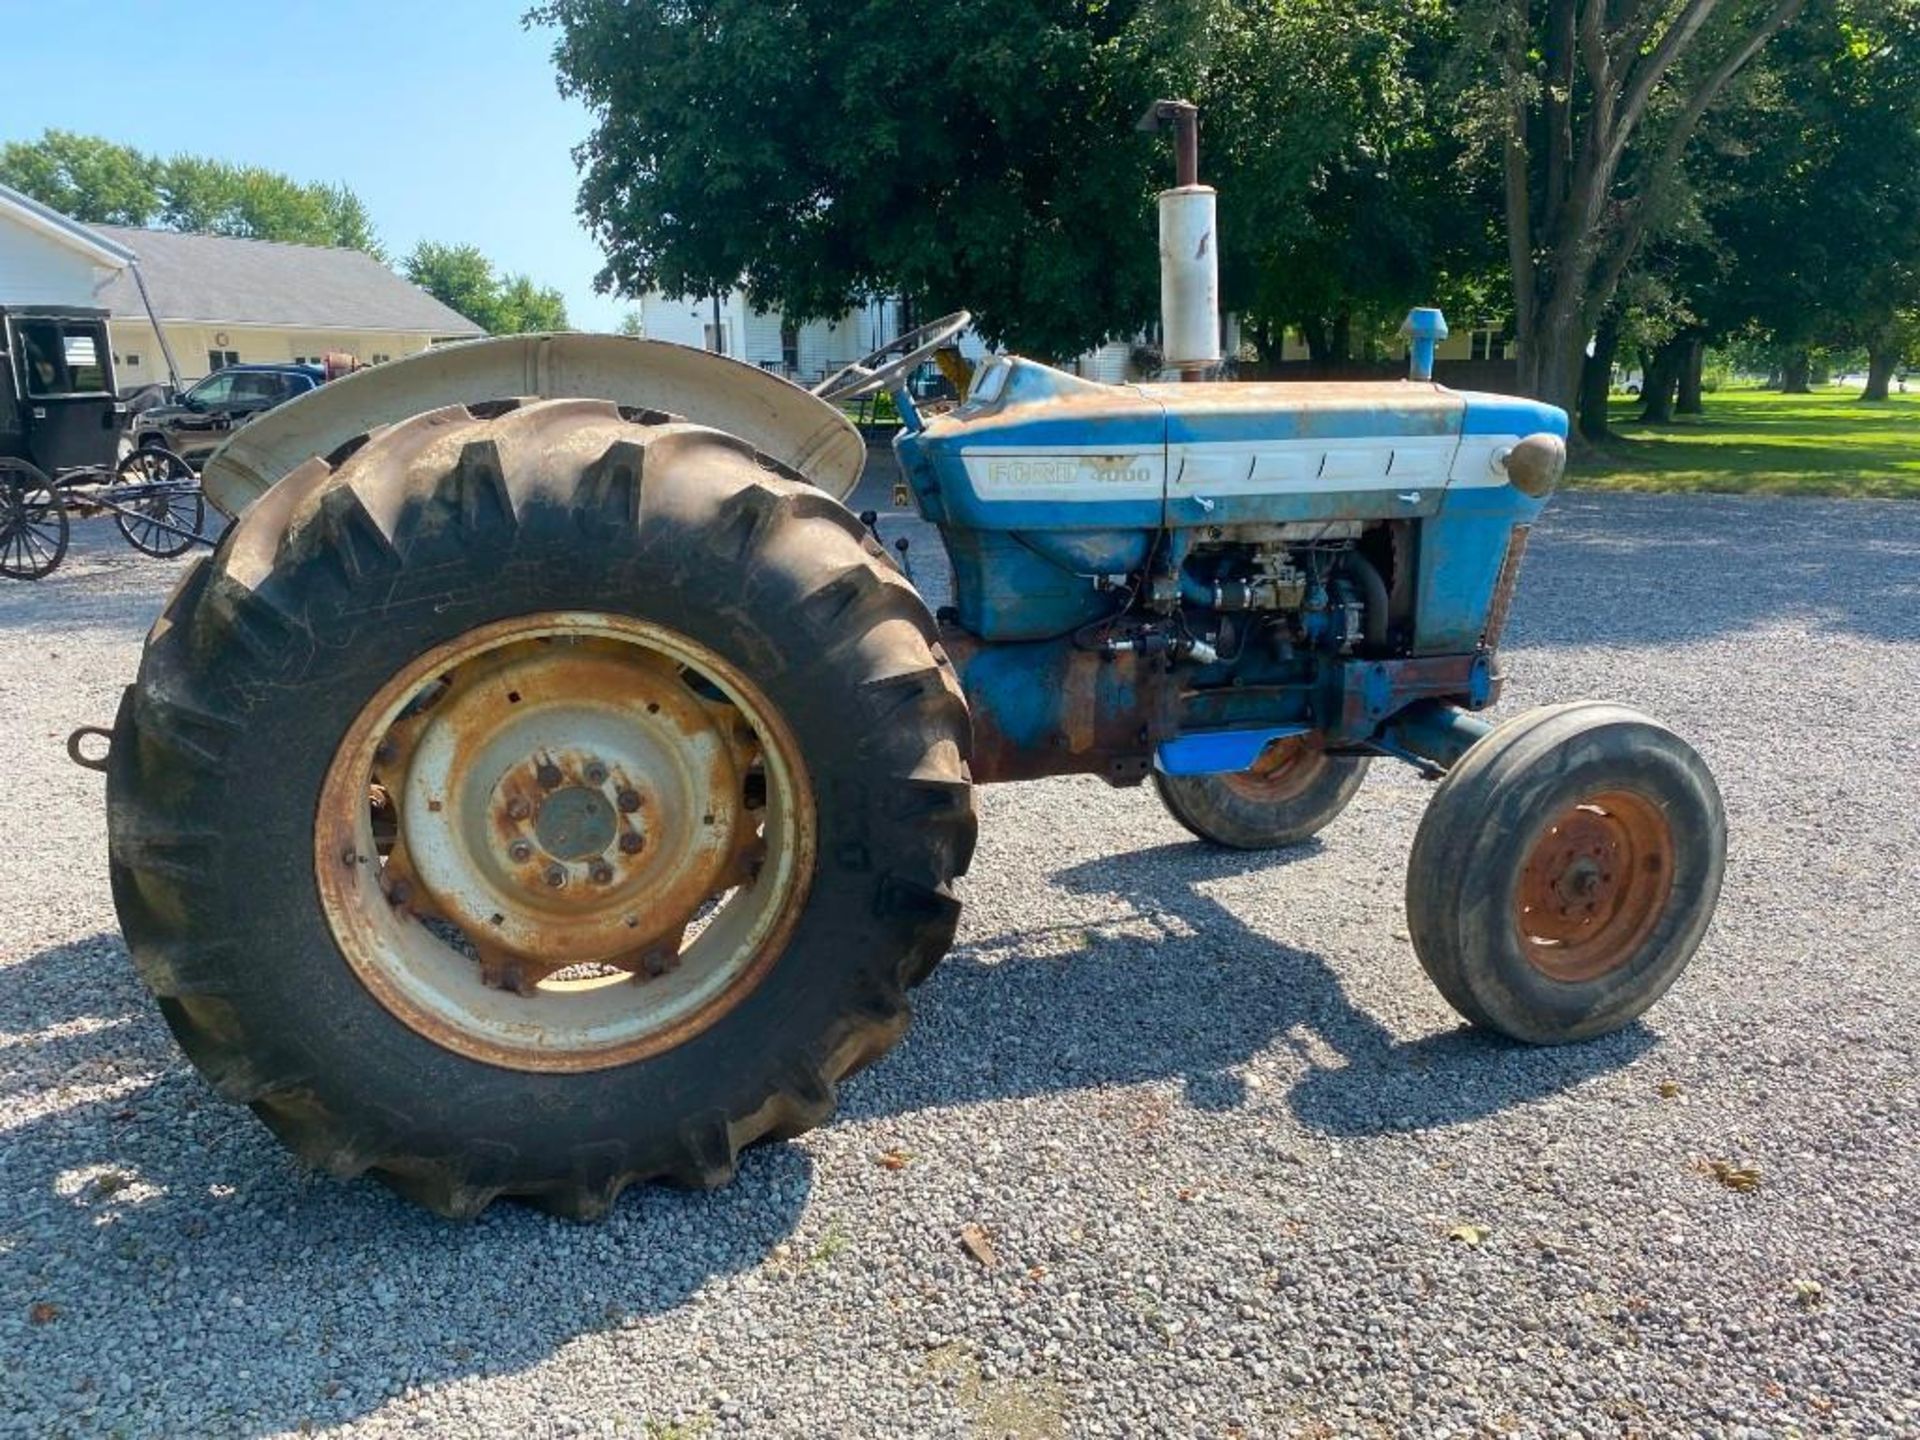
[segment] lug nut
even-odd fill
[[[506,808],[508,816],[515,821],[523,821],[529,818],[531,814],[531,806],[527,800],[519,796],[515,796],[509,800]]]
[[[590,868],[590,877],[595,883],[604,884],[611,882],[613,875],[612,867],[602,860],[595,860]]]
[[[532,857],[532,847],[530,843],[524,840],[517,840],[510,845],[508,852],[511,859],[516,863],[524,863]]]
[[[549,790],[557,788],[562,782],[562,774],[557,766],[549,761],[540,763],[536,771],[536,777],[539,784],[544,788]]]
[[[638,792],[630,788],[621,789],[617,797],[617,805],[621,812],[630,814],[638,810],[641,804],[641,797]]]
[[[588,763],[584,770],[584,777],[589,784],[597,785],[605,783],[608,777],[607,767],[601,762],[595,760]]]
[[[546,869],[544,878],[548,886],[557,888],[563,886],[566,881],[566,870],[558,864],[552,864]]]
[[[644,837],[637,832],[629,831],[620,836],[619,849],[625,854],[632,855],[639,853],[644,845]]]

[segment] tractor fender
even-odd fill
[[[732,434],[840,500],[852,492],[865,464],[867,447],[846,414],[778,375],[730,358],[661,341],[593,334],[562,333],[517,335],[443,345],[334,380],[257,418],[233,434],[206,462],[202,479],[206,499],[231,518],[304,461],[331,452],[360,434],[444,407],[515,397],[604,399],[634,409],[662,411]]]

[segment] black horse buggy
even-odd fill
[[[197,543],[212,543],[200,535],[206,514],[197,476],[184,459],[165,448],[145,447],[122,454],[123,408],[117,397],[105,310],[45,305],[0,307],[0,577],[33,580],[51,573],[67,554],[71,517],[112,513],[123,536],[139,551],[164,558],[180,555]]]

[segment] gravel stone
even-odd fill
[[[65,762],[68,729],[110,720],[145,630],[185,565],[145,559],[90,522],[55,577],[0,588],[0,718],[10,751],[0,826],[0,1433],[255,1436],[337,1427],[363,1436],[1737,1435],[1920,1434],[1920,931],[1912,909],[1920,842],[1920,507],[1900,503],[1569,494],[1537,531],[1508,639],[1506,710],[1575,697],[1616,697],[1673,723],[1713,764],[1729,804],[1733,850],[1719,919],[1690,971],[1643,1025],[1584,1047],[1532,1051],[1464,1031],[1421,973],[1404,935],[1403,866],[1427,787],[1386,762],[1323,841],[1261,858],[1196,846],[1145,792],[1076,779],[988,790],[957,949],[918,996],[918,1024],[899,1052],[846,1085],[839,1118],[803,1140],[754,1150],[725,1192],[631,1192],[603,1226],[575,1227],[508,1204],[463,1227],[422,1214],[377,1186],[305,1175],[246,1111],[219,1102],[180,1057],[126,961],[107,890],[100,778]],[[889,516],[927,590],[941,592],[937,543],[915,522]],[[1713,1179],[1708,1161],[1760,1171],[1746,1194]],[[961,1248],[964,1225],[991,1237],[991,1267]]]

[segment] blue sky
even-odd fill
[[[549,33],[523,30],[521,0],[178,0],[166,4],[113,0],[0,0],[0,141],[33,138],[49,127],[97,134],[163,154],[189,152],[277,169],[302,180],[344,182],[364,198],[388,252],[398,257],[423,238],[476,244],[499,266],[561,289],[576,327],[608,330],[631,305],[592,293],[601,255],[574,215],[577,174],[569,152],[591,128],[587,111],[556,93]]]

